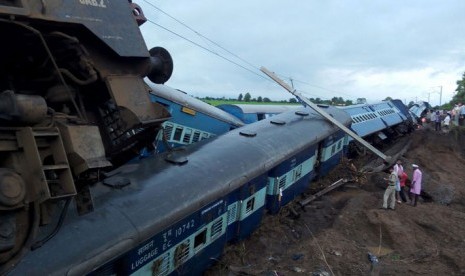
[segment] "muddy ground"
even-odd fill
[[[423,173],[423,187],[424,193],[417,207],[410,206],[405,203],[397,204],[394,211],[380,209],[385,185],[383,178],[388,176],[385,172],[370,173],[359,175],[360,183],[351,183],[328,194],[310,204],[303,210],[294,203],[293,207],[300,215],[295,219],[287,207],[277,216],[266,216],[258,230],[253,233],[251,237],[239,243],[228,246],[218,264],[205,273],[208,275],[367,275],[465,275],[465,130],[456,128],[447,133],[436,132],[427,127],[416,131],[409,137],[410,145],[401,158],[406,172],[411,177],[413,163],[418,164]],[[346,164],[341,164],[330,176],[312,184],[311,193],[351,173]],[[354,160],[355,166],[360,169],[367,161],[367,157]],[[370,261],[369,254],[376,256],[377,260]]]

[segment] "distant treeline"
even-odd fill
[[[298,103],[297,99],[293,97],[288,100],[281,100],[275,101],[263,96],[254,97],[249,93],[244,94],[240,93],[237,98],[231,98],[227,99],[224,97],[218,98],[210,97],[198,98],[210,104],[215,105],[226,103],[233,104],[264,104],[262,103],[271,104],[296,104]],[[351,100],[345,100],[341,97],[333,97],[332,99],[310,98],[308,99],[316,104],[324,104],[331,105],[344,106],[356,104],[361,104],[366,103],[366,98],[358,98],[355,103]]]

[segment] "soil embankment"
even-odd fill
[[[385,184],[382,179],[387,176],[385,172],[376,172],[363,175],[361,184],[344,187],[330,193],[307,206],[297,219],[290,218],[285,209],[279,216],[266,216],[260,228],[248,240],[227,247],[224,255],[217,265],[208,271],[205,275],[418,275],[465,275],[465,130],[456,128],[448,133],[440,133],[427,128],[412,133],[410,146],[402,157],[404,167],[408,175],[412,176],[412,164],[418,164],[423,173],[424,193],[417,207],[410,206],[405,203],[397,204],[394,211],[380,210]],[[347,166],[340,166],[327,178],[312,184],[313,188],[327,185],[348,174]],[[369,260],[369,252],[377,257],[378,263]],[[356,160],[356,167],[363,167],[362,161]]]

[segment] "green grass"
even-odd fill
[[[262,105],[301,105],[298,103],[294,103],[274,102],[247,102],[241,101],[221,100],[210,100],[200,99],[203,101],[214,106],[216,106],[222,104],[243,104]]]

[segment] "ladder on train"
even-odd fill
[[[60,199],[70,197],[76,195],[76,189],[65,149],[58,128],[36,128],[24,127],[17,134],[19,148],[22,148],[24,155],[24,162],[28,163],[28,172],[23,172],[33,184],[33,189],[36,193],[36,197],[42,202],[51,199]]]

